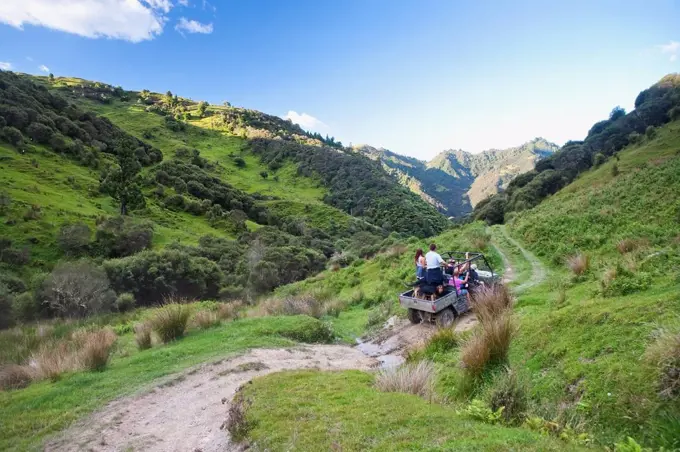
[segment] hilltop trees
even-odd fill
[[[203,101],[200,101],[197,108],[197,113],[200,118],[204,117],[208,106],[209,105],[207,102]]]

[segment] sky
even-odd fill
[[[446,149],[461,149],[471,152],[515,146],[539,136],[560,144],[572,139],[583,139],[594,122],[605,118],[617,104],[630,111],[637,94],[668,73],[680,71],[680,0],[576,0],[572,1],[338,0],[0,0],[0,70],[82,77],[136,90],[171,91],[184,97],[216,103],[226,102],[291,119],[307,129],[336,137],[346,144],[368,144],[426,160]]]

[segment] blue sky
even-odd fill
[[[0,5],[0,68],[39,74],[42,66],[57,75],[72,75],[134,89],[170,90],[183,96],[218,104],[224,101],[284,117],[289,114],[307,128],[332,135],[346,143],[366,143],[427,160],[443,149],[461,148],[472,152],[514,146],[540,135],[561,145],[568,139],[582,139],[591,125],[617,105],[630,109],[637,93],[669,72],[680,72],[680,2],[671,0],[625,1],[602,0],[557,2],[535,1],[372,0],[300,1],[229,0],[1,0]]]

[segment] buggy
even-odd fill
[[[408,319],[414,324],[425,322],[435,323],[439,326],[446,327],[450,326],[457,317],[469,311],[470,307],[467,295],[459,293],[453,285],[443,285],[443,291],[438,294],[436,288],[422,279],[408,286],[412,287],[407,291],[399,295],[400,305],[408,310]],[[493,285],[500,279],[482,253],[452,251],[442,253],[442,257],[446,257],[448,262],[453,262],[443,272],[450,274],[446,270],[458,266],[463,266],[467,263],[467,268],[474,272],[475,276],[470,279],[467,289],[469,293],[474,293],[475,288],[484,285]]]

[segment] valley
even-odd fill
[[[0,75],[2,131],[0,146],[0,450],[207,450],[529,450],[674,450],[680,447],[680,321],[680,204],[680,130],[677,76],[668,76],[639,95],[634,113],[615,109],[608,119],[594,125],[584,142],[569,142],[559,150],[541,138],[510,150],[473,155],[449,150],[428,163],[375,148],[351,148],[272,115],[229,105],[209,105],[167,93],[138,92],[75,78],[36,77],[2,71]],[[473,314],[462,317],[450,328],[410,324],[396,297],[414,277],[413,254],[435,242],[441,250],[481,250],[505,283],[473,296]],[[452,211],[467,213],[473,204],[472,218],[454,223],[445,219]]]

